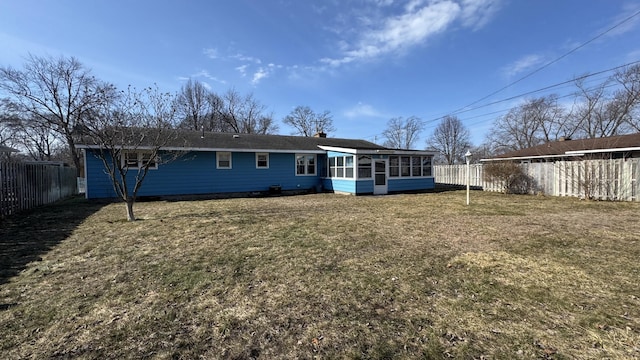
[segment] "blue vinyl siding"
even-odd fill
[[[327,178],[323,183],[326,190],[328,190],[349,193],[356,193],[356,183],[354,180],[342,179],[331,178]]]
[[[433,177],[408,177],[404,178],[388,178],[388,191],[391,192],[413,191],[424,190],[429,190],[435,188],[435,183]]]
[[[360,180],[356,181],[356,193],[359,194],[372,194],[374,191],[374,183],[373,179],[369,179],[367,180]]]
[[[216,169],[216,152],[188,152],[178,159],[166,164],[160,163],[157,168],[149,171],[138,194],[139,196],[182,195],[239,192],[267,191],[271,185],[279,185],[282,190],[304,190],[317,188],[320,183],[320,172],[325,168],[322,162],[326,162],[326,157],[318,155],[318,176],[295,176],[295,154],[283,153],[269,153],[269,169],[256,169],[255,152],[232,152],[232,169]],[[86,197],[91,198],[116,197],[109,177],[105,174],[101,160],[92,155],[91,151],[87,149],[87,190]],[[128,182],[131,188],[135,182],[136,169],[131,169],[128,175]]]
[[[323,185],[325,190],[336,191],[353,194],[373,194],[373,179],[359,180],[356,181],[348,179],[325,178],[323,181]]]

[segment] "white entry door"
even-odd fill
[[[374,159],[374,194],[387,194],[387,159]]]

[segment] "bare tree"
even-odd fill
[[[571,138],[577,132],[577,127],[575,123],[571,122],[568,118],[564,108],[558,104],[558,98],[556,94],[528,100],[522,107],[522,112],[523,116],[530,118],[532,122],[536,122],[539,124],[537,137],[545,142],[555,141],[562,137],[566,137]]]
[[[317,113],[307,106],[298,106],[288,114],[283,120],[284,123],[292,127],[296,130],[295,134],[308,137],[320,132],[327,134],[336,130],[333,124],[332,116],[328,110],[321,113]]]
[[[6,67],[0,67],[0,88],[8,94],[15,105],[22,112],[49,124],[50,128],[61,136],[67,144],[75,168],[80,169],[80,156],[75,145],[74,129],[82,125],[84,117],[101,103],[113,90],[112,86],[99,81],[76,59],[72,57],[66,58],[41,57],[29,55],[22,70]]]
[[[607,137],[624,134],[634,130],[640,131],[640,119],[638,119],[638,108],[640,104],[640,65],[635,65],[620,70],[600,84],[592,87],[587,87],[583,76],[574,82],[578,89],[571,115],[572,119],[577,125],[581,136],[589,138]],[[612,87],[613,91],[609,91]]]
[[[176,103],[175,105],[178,114],[182,119],[179,125],[180,128],[195,130],[201,130],[213,112],[212,105],[210,98],[213,94],[200,82],[189,79],[181,88],[175,99]],[[206,129],[210,131],[212,129]]]
[[[141,91],[135,91],[130,88],[108,102],[103,103],[101,109],[85,122],[84,131],[84,143],[91,148],[90,153],[100,159],[117,195],[126,203],[127,218],[130,222],[135,220],[133,209],[139,191],[150,168],[175,160],[181,153],[177,151],[166,151],[162,148],[169,145],[180,146],[179,133],[172,128],[177,116],[174,99],[171,94],[159,92],[157,88],[147,88]]]
[[[414,144],[424,127],[421,119],[412,115],[411,117],[404,119],[400,117],[393,118],[388,121],[387,126],[382,135],[386,139],[383,145],[390,148],[401,149],[409,149],[413,148]]]
[[[24,147],[32,159],[38,161],[51,161],[55,159],[63,147],[59,138],[59,135],[52,130],[48,123],[41,119],[32,117],[27,119],[15,119],[13,126],[14,126],[17,141]]]
[[[563,110],[557,105],[556,96],[552,96],[526,100],[523,104],[513,108],[505,115],[495,120],[491,129],[487,137],[488,143],[492,144],[497,153],[503,153],[518,150],[535,146],[548,141],[553,141],[557,139],[553,138],[559,134],[566,135],[565,132],[575,133],[575,128],[568,123],[563,122]]]
[[[277,132],[278,127],[273,120],[272,116],[265,114],[266,107],[256,100],[251,93],[243,97],[235,89],[230,89],[222,96],[223,104],[221,118],[231,131],[237,133],[246,133],[269,134]]]
[[[465,152],[471,147],[470,134],[468,130],[460,120],[454,116],[445,116],[437,126],[431,136],[427,141],[428,145],[436,150],[444,157],[446,163],[449,165],[465,161]]]

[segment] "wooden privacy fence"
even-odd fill
[[[0,163],[0,218],[41,205],[48,204],[77,193],[77,169],[47,164],[4,163]]]
[[[534,163],[524,163],[520,165],[531,182],[530,192],[556,196],[568,196],[591,199],[619,201],[640,201],[640,159],[611,159],[604,160],[561,161]],[[435,182],[440,184],[459,185],[466,185],[466,165],[436,165],[434,169]],[[496,181],[492,182],[484,180],[483,164],[474,164],[470,166],[471,172],[471,186],[480,187],[486,191],[504,191],[504,185]]]

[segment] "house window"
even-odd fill
[[[336,175],[336,157],[331,157],[328,159],[329,163],[329,177],[335,177]]]
[[[148,152],[138,152],[128,151],[123,153],[121,159],[123,168],[134,169],[139,169],[144,167],[148,167],[148,169],[157,169],[158,165],[157,158],[152,156],[152,153]]]
[[[354,176],[354,160],[353,156],[345,156],[345,177],[348,178],[353,178]]]
[[[267,153],[256,153],[256,168],[261,169],[268,169],[269,167],[269,154]]]
[[[316,155],[298,154],[296,156],[296,175],[304,176],[305,175],[316,175]]]
[[[432,176],[432,156],[389,156],[389,177],[419,177]]]
[[[371,178],[372,176],[372,160],[371,156],[366,155],[362,155],[358,157],[358,178]]]
[[[428,177],[432,176],[432,160],[431,156],[423,156],[422,159],[422,176],[426,176]]]
[[[411,157],[409,156],[402,156],[400,160],[401,166],[401,176],[404,177],[410,176],[410,163]]]
[[[138,168],[138,153],[136,152],[125,152],[124,155],[123,167],[130,168]]]
[[[399,177],[400,175],[400,163],[399,156],[390,156],[389,159],[389,176],[392,177]]]
[[[220,169],[231,169],[232,167],[232,160],[231,153],[229,152],[217,152],[216,154],[216,158],[217,168]]]
[[[336,177],[340,178],[344,177],[344,158],[340,156],[341,157],[336,157]]]
[[[329,162],[330,176],[338,178],[354,178],[354,158],[351,154],[347,156],[341,156],[333,157],[329,158]]]
[[[151,153],[144,153],[144,152],[140,154],[141,156],[141,164],[144,168],[144,166],[148,166],[150,168],[157,168],[157,162],[155,157],[154,156],[153,158]]]

